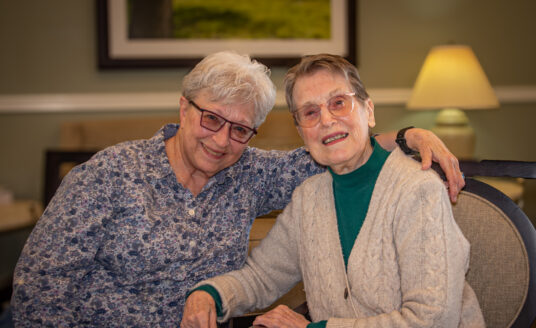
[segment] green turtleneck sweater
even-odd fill
[[[344,259],[346,266],[355,241],[365,219],[374,187],[379,174],[389,154],[390,153],[385,150],[371,138],[371,142],[373,147],[373,151],[369,159],[365,164],[353,171],[347,174],[339,175],[329,169],[333,180],[333,189],[334,193],[339,235]]]

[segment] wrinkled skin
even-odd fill
[[[217,328],[216,319],[216,309],[214,300],[209,294],[203,291],[195,291],[187,298],[184,309],[183,316],[180,327],[183,328],[200,327]]]
[[[259,316],[254,320],[253,325],[265,327],[270,328],[282,327],[295,328],[305,328],[310,322],[303,315],[299,314],[292,310],[288,307],[284,305],[280,305],[273,309]]]

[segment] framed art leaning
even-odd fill
[[[355,64],[356,60],[356,22],[357,0],[311,0],[307,1],[289,0],[235,0],[231,1],[209,0],[200,1],[190,0],[96,0],[97,6],[98,64],[100,69],[115,68],[186,67],[195,65],[201,58],[216,51],[229,50],[247,54],[270,66],[291,66],[303,55],[323,52],[342,55]]]

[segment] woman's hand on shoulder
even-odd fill
[[[448,183],[449,195],[452,202],[456,202],[458,193],[466,185],[461,171],[459,167],[458,159],[452,154],[441,140],[432,132],[428,130],[417,128],[412,128],[406,131],[405,135],[408,147],[419,152],[422,160],[422,169],[428,169],[432,166],[432,161],[439,163],[446,176]]]
[[[180,326],[182,328],[193,328],[191,327],[199,328],[204,327],[215,328],[217,327],[216,318],[216,309],[214,299],[207,292],[201,291],[194,291],[187,299],[185,303],[182,320]]]
[[[263,326],[269,328],[283,327],[296,328],[306,328],[310,322],[302,315],[292,310],[288,306],[280,305],[275,308],[255,318],[253,325],[256,326]]]

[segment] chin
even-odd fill
[[[334,156],[331,156],[328,161],[334,165],[344,164],[345,163],[353,159],[354,158],[353,154],[340,153],[338,154],[334,154]]]

